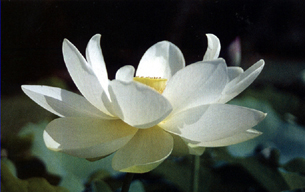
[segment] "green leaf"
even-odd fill
[[[100,170],[95,172],[90,176],[89,181],[89,183],[94,181],[103,180],[104,180],[111,177],[111,174],[106,170]]]
[[[9,135],[1,140],[2,147],[6,149],[10,155],[11,160],[12,159],[15,159],[28,153],[30,150],[31,149],[34,138],[33,134],[30,134],[22,136],[14,135]]]
[[[1,190],[6,191],[12,192],[27,191],[27,187],[24,181],[20,180],[13,176],[13,175],[10,171],[7,165],[2,161],[1,162]]]
[[[9,169],[5,163],[1,162],[1,188],[3,191],[14,192],[33,192],[31,191],[40,192],[68,192],[68,190],[62,187],[54,186],[50,185],[44,178],[32,178],[25,180],[21,180],[13,176]]]
[[[1,163],[4,163],[7,167],[10,172],[10,174],[11,172],[13,176],[17,177],[17,171],[15,166],[13,162],[7,158],[5,158],[1,157]]]
[[[38,122],[45,119],[53,119],[54,115],[41,107],[34,102],[24,94],[23,95],[11,97],[1,97],[1,138],[5,138],[8,136],[17,134],[21,128],[29,122]]]
[[[273,162],[271,165],[271,163],[258,158],[259,157],[249,157],[243,158],[233,157],[229,154],[225,148],[217,148],[212,150],[215,152],[216,159],[228,161],[231,164],[238,164],[245,168],[252,177],[262,186],[268,191],[272,192],[275,191],[280,191],[290,189],[289,185],[286,182],[281,173],[276,166],[277,162]],[[275,154],[275,158],[276,157],[274,161],[278,160],[277,154]]]
[[[32,178],[28,179],[24,182],[27,182],[28,191],[31,192],[33,191],[38,192],[68,192],[68,190],[63,188],[64,187],[53,186],[48,183],[46,179],[42,178]]]
[[[303,99],[297,95],[290,92],[285,91],[277,89],[273,86],[271,85],[267,85],[260,89],[259,91],[255,89],[247,89],[242,95],[255,98],[261,101],[268,101],[275,110],[284,119],[285,114],[290,113],[294,115],[302,121],[304,122],[304,114],[305,103]]]
[[[97,180],[92,183],[93,192],[112,192],[112,191],[109,185],[105,182],[101,180]]]
[[[258,145],[269,147],[270,146],[277,148],[281,153],[280,162],[286,162],[291,159],[297,157],[301,157],[305,158],[304,147],[305,149],[304,137],[305,131],[304,127],[294,123],[288,121],[283,121],[269,103],[263,100],[259,100],[249,97],[241,97],[243,98],[231,100],[230,103],[231,104],[247,107],[262,111],[268,114],[266,118],[254,128],[258,130],[263,132],[263,134],[254,139],[249,140],[245,142],[229,146],[228,148],[231,153],[237,156],[246,156],[251,152],[255,150]],[[274,95],[270,93],[270,97]]]
[[[158,168],[152,171],[153,174],[162,175],[162,177],[171,181],[177,186],[184,191],[188,191],[190,187],[189,185],[191,182],[191,165],[189,162],[190,156],[188,156],[182,161],[184,162],[180,162],[180,163],[169,160],[164,161]]]
[[[142,183],[140,181],[136,180],[137,181],[133,181],[130,186],[129,192],[145,192],[144,187]]]
[[[243,158],[239,160],[240,164],[247,169],[252,176],[266,189],[271,192],[274,191],[280,191],[289,189],[289,187],[280,173],[277,168],[271,167],[261,163],[255,158],[254,157],[251,157],[247,158]]]
[[[296,172],[300,173],[305,174],[305,159],[303,158],[296,158],[294,159],[293,159],[284,165],[283,164],[283,168],[290,172]]]
[[[296,189],[303,188],[305,187],[305,177],[300,175],[296,173],[289,173],[281,172],[282,175],[286,182],[289,186],[290,190]]]

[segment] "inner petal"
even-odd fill
[[[153,126],[157,124],[166,118],[172,110],[172,107],[168,100],[162,95],[148,86],[143,84],[139,82],[134,81],[126,82],[118,80],[112,80],[109,85],[109,91],[112,103],[107,108],[114,113],[118,117],[128,124],[134,127],[141,128],[148,128]]]
[[[167,79],[163,79],[158,77],[134,77],[133,80],[139,82],[148,86],[154,89],[160,93],[161,94],[162,94],[166,86]]]

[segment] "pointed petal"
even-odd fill
[[[69,117],[67,118],[62,118],[56,119],[49,123],[45,130],[43,135],[45,143],[48,148],[52,150],[59,151],[66,153],[70,155],[82,158],[92,158],[104,156],[108,155],[114,152],[123,146],[134,136],[137,131],[137,129],[130,126],[120,120],[104,120],[96,118],[88,118],[84,117],[80,118]]]
[[[111,117],[105,114],[96,108],[83,97],[74,93],[58,88],[54,87],[35,85],[23,85],[22,88],[25,94],[38,104],[47,110],[61,117],[78,117],[82,116],[93,117],[97,117],[106,119],[110,119]]]
[[[142,173],[150,171],[155,168],[160,164],[171,154],[173,147],[173,139],[170,134],[167,133],[158,127],[154,127],[147,129],[139,129],[137,133],[130,142],[116,152],[113,158],[112,163],[112,167],[116,170],[124,172]]]
[[[108,115],[112,116],[107,110],[103,104],[107,101],[102,101],[102,95],[105,94],[104,90],[98,79],[93,71],[91,67],[86,61],[74,45],[66,39],[65,39],[63,43],[63,50],[64,60],[66,64],[68,71],[77,87],[84,97],[93,105]]]
[[[242,73],[234,79],[227,84],[223,92],[223,95],[219,102],[221,103],[225,103],[232,99],[239,94],[244,90],[255,80],[262,70],[264,66],[264,60],[261,60],[259,61],[253,65],[243,73]]]
[[[172,116],[166,121],[160,123],[159,126],[168,131],[189,140],[199,142],[210,142],[223,139],[229,137],[242,133],[256,125],[265,118],[266,114],[256,110],[232,105],[222,104],[212,104],[210,105],[205,105],[189,109],[176,114]]]
[[[136,76],[153,77],[159,77],[164,79],[168,79],[178,71],[183,68],[184,68],[185,64],[185,61],[182,53],[178,47],[171,43],[167,41],[163,41],[158,43],[157,43],[148,49],[145,53],[140,61],[139,65],[136,72]]]
[[[240,67],[228,67],[228,71],[229,81],[233,80],[235,78],[244,72],[242,68]]]
[[[234,135],[230,137],[227,137],[222,139],[211,141],[198,143],[200,144],[193,145],[198,147],[200,146],[209,147],[219,147],[232,145],[246,141],[254,138],[262,134],[262,132],[260,132],[254,129],[250,129],[245,131]]]
[[[133,66],[129,65],[127,65],[122,67],[116,72],[115,79],[122,81],[128,82],[133,81],[134,74],[135,70]]]
[[[156,91],[149,87],[143,84],[134,81],[130,82],[124,82],[116,80],[112,80],[109,87],[109,92],[111,97],[112,103],[109,107],[115,114],[125,122],[130,125],[139,128],[148,128],[153,126],[157,124],[166,117],[170,113],[172,109],[171,105],[168,100]]]
[[[203,58],[203,61],[207,61],[217,59],[219,56],[220,51],[221,47],[220,41],[219,41],[218,37],[212,34],[206,34],[208,42],[208,44],[207,49]]]
[[[168,82],[163,94],[171,103],[175,112],[180,111],[189,108],[218,101],[224,88],[228,81],[227,72],[227,68],[225,63],[223,59],[218,59],[212,61],[202,62],[198,62],[194,64],[189,65],[183,69],[177,72]]]
[[[100,43],[101,34],[97,34],[93,36],[88,43],[86,50],[86,58],[88,62],[88,63],[91,67],[92,70],[99,81],[103,89],[103,90],[107,90],[108,84],[108,76],[106,68],[104,59],[101,48]]]

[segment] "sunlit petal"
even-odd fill
[[[196,146],[213,147],[219,147],[232,145],[246,141],[254,138],[262,134],[262,132],[260,132],[254,129],[250,129],[243,132],[241,132],[231,136],[232,137],[228,137],[221,139],[212,141],[202,142],[199,143],[192,146]]]
[[[107,114],[111,116],[111,114],[107,110],[103,103],[107,101],[102,101],[102,95],[105,94],[101,84],[93,71],[91,67],[86,61],[74,45],[66,39],[65,39],[63,43],[63,54],[64,58],[68,71],[77,87],[82,94],[89,102],[102,111]]]
[[[99,81],[103,89],[103,90],[107,90],[108,84],[108,76],[102,51],[100,44],[100,40],[101,36],[100,34],[97,34],[93,36],[88,43],[86,50],[86,58],[88,63],[91,67],[92,70]]]
[[[235,78],[227,84],[223,92],[223,96],[222,97],[219,101],[221,103],[225,103],[230,100],[232,99],[239,94],[244,90],[255,80],[262,70],[264,66],[264,60],[261,60],[259,61],[253,65],[243,73],[242,73]]]
[[[157,43],[148,49],[143,56],[140,62],[136,72],[136,76],[151,77],[159,77],[164,79],[168,79],[173,75],[179,70],[183,68],[185,65],[185,63],[183,55],[179,48],[173,44],[167,41],[164,41]]]
[[[139,129],[135,136],[133,137],[131,141],[115,153],[112,162],[112,167],[116,170],[124,172],[144,173],[150,171],[155,168],[167,158],[171,154],[173,147],[173,140],[172,136],[164,131],[158,127],[154,127],[149,129]]]
[[[92,117],[97,117],[105,119],[109,119],[114,118],[105,114],[96,108],[83,97],[74,93],[58,88],[54,87],[35,85],[23,85],[22,88],[25,94],[38,104],[47,110],[61,117],[79,117],[83,116]]]
[[[133,81],[134,75],[135,70],[133,66],[129,65],[128,65],[121,67],[116,73],[115,78],[118,80],[128,82]]]
[[[216,35],[210,34],[206,34],[208,42],[207,50],[206,51],[203,58],[203,61],[207,61],[216,59],[220,56],[219,55],[221,49],[221,45],[219,40]]]
[[[159,126],[172,133],[180,136],[184,138],[192,141],[201,142],[211,142],[216,140],[220,140],[225,138],[230,137],[245,131],[253,127],[265,118],[266,114],[256,110],[233,105],[221,104],[211,104],[209,105],[205,105],[192,108],[176,114],[172,116],[166,121],[159,124]]]
[[[84,158],[92,158],[104,156],[108,155],[114,152],[123,146],[134,136],[137,131],[137,129],[130,126],[120,120],[104,120],[96,118],[91,118],[81,117],[75,118],[70,117],[66,118],[62,118],[56,119],[49,123],[45,130],[43,135],[45,143],[48,148],[52,150],[59,151],[66,153],[73,156]]]
[[[227,68],[225,63],[223,59],[218,59],[212,61],[202,62],[198,62],[194,64],[190,65],[179,71],[169,80],[163,94],[171,103],[175,112],[183,110],[189,108],[218,101],[224,88],[228,81],[227,72]]]
[[[143,84],[134,81],[130,82],[124,82],[116,80],[112,80],[110,84],[109,91],[111,97],[112,103],[110,107],[109,105],[110,110],[114,112],[118,117],[130,125],[139,128],[148,128],[153,126],[157,124],[166,117],[170,113],[172,109],[171,105],[167,99],[153,89]]]

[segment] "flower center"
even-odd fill
[[[164,90],[166,86],[167,79],[164,79],[156,77],[134,77],[133,80],[139,82],[148,86],[156,90],[157,91],[158,91],[161,95]]]

